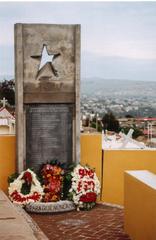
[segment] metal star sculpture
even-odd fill
[[[41,71],[42,71],[45,66],[45,65],[49,64],[50,67],[52,72],[54,75],[54,76],[58,77],[58,72],[53,65],[53,61],[59,56],[60,56],[60,53],[53,54],[49,54],[47,50],[47,45],[43,44],[43,47],[41,55],[30,56],[35,59],[39,59],[40,61],[39,69],[38,70],[37,77],[39,76]]]

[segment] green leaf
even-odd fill
[[[19,175],[18,173],[15,173],[11,175],[8,177],[8,182],[9,184],[13,182]]]
[[[22,194],[26,195],[30,193],[31,185],[32,184],[28,185],[26,182],[22,184],[21,191]]]

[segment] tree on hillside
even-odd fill
[[[135,124],[133,124],[133,127],[130,127],[126,126],[128,127],[124,127],[120,130],[124,133],[127,134],[131,128],[132,129],[134,130],[132,137],[135,139],[140,136],[143,136],[144,135],[142,130],[138,128],[137,128]]]
[[[1,82],[0,87],[0,99],[3,99],[5,96],[5,99],[7,99],[9,104],[11,105],[15,105],[15,82],[12,80],[6,81],[8,80],[3,80],[5,81]]]
[[[108,112],[110,113],[107,113],[103,116],[102,121],[104,128],[104,130],[115,131],[115,132],[119,132],[120,128],[119,122],[116,118],[112,112]]]
[[[128,114],[124,116],[127,118],[133,118],[135,117],[130,114]]]

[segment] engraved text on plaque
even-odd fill
[[[26,132],[27,130],[26,137],[27,135],[26,142],[26,163],[27,167],[32,168],[35,170],[39,169],[40,164],[45,163],[54,159],[58,159],[59,162],[64,163],[68,163],[72,162],[72,120],[73,104],[29,104],[26,108]]]

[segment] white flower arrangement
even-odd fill
[[[95,205],[97,195],[100,193],[100,183],[95,172],[87,166],[84,167],[79,164],[80,165],[77,165],[72,173],[71,172],[72,178],[72,182],[71,187],[69,191],[72,195],[72,199],[77,206],[77,210],[79,210],[79,208],[86,208],[86,205],[88,209]]]
[[[39,181],[38,181],[35,173],[29,169],[26,169],[28,170],[22,172],[18,177],[19,178],[15,179],[12,183],[10,183],[9,189],[8,187],[9,196],[12,202],[24,205],[27,204],[31,202],[40,201],[42,197],[43,193],[43,189]],[[30,178],[27,180],[30,180],[29,184],[31,184],[30,191],[28,194],[22,194],[21,189],[22,189],[22,185],[26,182],[26,178]]]

